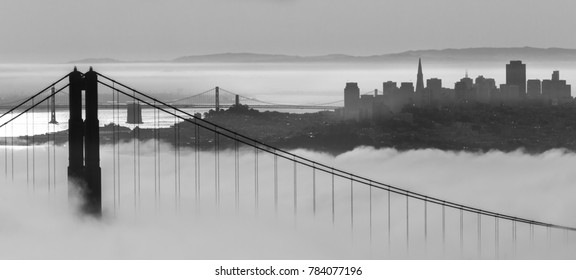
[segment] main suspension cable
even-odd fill
[[[215,126],[219,128],[221,134],[231,138],[233,135],[242,137],[242,139],[237,139],[239,142],[273,153],[277,156],[290,160],[292,156],[298,159],[300,164],[311,166],[311,160],[301,157],[285,151],[276,149],[259,141],[240,135],[234,132],[200,119],[202,123],[197,125],[213,131]],[[430,203],[441,204],[447,207],[458,209],[462,208],[465,212],[480,213],[487,216],[497,217],[503,219],[510,220],[514,220],[525,223],[533,223],[542,226],[550,226],[556,228],[567,229],[576,231],[576,228],[550,224],[541,222],[537,222],[526,219],[515,217],[481,209],[463,205],[431,197],[426,197]],[[406,195],[414,199],[423,200],[425,196],[421,194],[398,188],[390,185],[374,182],[379,185],[374,187],[381,189],[391,191],[402,195]],[[369,179],[336,169],[338,174],[334,175],[344,178],[352,176],[354,181],[365,184],[369,181]],[[158,100],[143,93],[137,92],[142,96],[160,103],[168,107],[168,105]],[[316,162],[313,162],[318,165],[320,170],[327,172],[332,168]],[[110,81],[114,80],[100,74],[98,75]],[[132,88],[122,84],[122,86],[132,90]],[[184,112],[185,114],[195,119],[197,118]],[[109,86],[105,83],[99,81],[99,83]],[[141,101],[147,104],[152,104],[146,101]],[[203,124],[208,123],[211,127]],[[177,110],[182,113],[184,111]],[[230,132],[230,135],[225,134]],[[283,153],[278,155],[278,152]],[[161,108],[159,110],[165,110]]]

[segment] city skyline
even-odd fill
[[[382,94],[378,94],[379,90],[375,89],[373,94],[360,94],[359,84],[355,82],[347,82],[344,91],[344,108],[339,112],[344,119],[383,119],[398,116],[402,117],[401,111],[405,106],[428,107],[434,108],[464,105],[476,103],[489,104],[495,106],[521,106],[527,104],[535,104],[556,106],[561,104],[572,103],[574,99],[571,95],[571,85],[567,84],[566,80],[560,80],[560,70],[553,70],[550,79],[531,79],[527,80],[526,75],[527,66],[521,60],[511,60],[506,66],[506,80],[504,84],[497,84],[495,79],[480,75],[474,80],[468,76],[467,70],[464,78],[454,84],[453,88],[442,86],[442,79],[435,77],[427,78],[425,87],[423,83],[424,79],[422,60],[419,57],[416,78],[416,86],[411,82],[401,82],[399,88],[396,81],[387,81],[382,83]]]

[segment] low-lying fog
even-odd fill
[[[100,220],[77,216],[74,205],[68,203],[66,181],[67,147],[56,147],[56,169],[51,161],[49,174],[46,146],[34,148],[34,171],[25,169],[32,166],[32,153],[24,148],[14,148],[14,170],[11,166],[12,154],[10,149],[0,149],[0,179],[0,259],[21,259],[251,259],[486,258],[575,258],[576,233],[535,227],[532,237],[529,225],[482,217],[479,224],[477,215],[446,209],[444,239],[442,235],[442,207],[428,204],[425,237],[424,232],[424,202],[411,200],[407,208],[405,197],[391,195],[390,225],[391,241],[388,245],[388,192],[374,189],[371,195],[368,186],[353,184],[353,210],[351,204],[350,180],[335,178],[334,225],[332,221],[331,175],[316,172],[316,214],[313,210],[313,172],[301,165],[296,166],[298,181],[294,184],[294,165],[284,160],[278,160],[278,211],[274,211],[274,162],[272,156],[259,152],[258,193],[255,188],[254,150],[244,149],[240,152],[239,212],[235,212],[234,151],[220,152],[220,206],[216,207],[215,161],[214,152],[201,153],[199,196],[200,203],[196,205],[195,156],[193,151],[182,149],[180,163],[180,196],[175,193],[177,177],[173,150],[167,146],[161,146],[160,167],[156,166],[152,143],[141,144],[139,199],[135,199],[133,146],[130,142],[121,147],[120,169],[114,172],[113,146],[102,147],[102,157],[104,218]],[[574,203],[576,175],[572,169],[576,162],[576,154],[556,149],[540,155],[529,155],[519,151],[511,153],[491,152],[483,154],[445,152],[437,150],[421,150],[404,152],[388,149],[357,148],[353,151],[337,156],[302,150],[295,153],[389,184],[448,200],[525,218],[575,227],[576,207]],[[294,211],[294,186],[297,190],[296,215]],[[406,209],[409,217],[407,243]],[[120,173],[120,184],[112,179]],[[51,181],[48,192],[48,173]]]

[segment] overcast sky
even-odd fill
[[[407,50],[476,47],[484,46],[495,47],[526,46],[576,48],[576,37],[571,36],[576,26],[574,15],[576,1],[568,0],[432,0],[199,0],[53,0],[47,1],[25,0],[0,0],[0,62],[59,62],[90,57],[109,57],[127,60],[144,60],[167,59],[185,55],[227,52],[248,52],[311,55],[338,53],[357,55],[366,55],[399,52]]]

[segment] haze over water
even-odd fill
[[[392,64],[342,63],[142,63],[94,64],[94,69],[108,76],[119,80],[144,92],[158,96],[187,97],[218,86],[235,93],[271,102],[294,104],[315,104],[343,100],[343,92],[346,82],[358,82],[362,94],[377,89],[381,90],[384,81],[407,82],[416,82],[417,60],[413,63]],[[9,101],[31,95],[72,70],[75,65],[67,64],[0,64],[0,98]],[[497,63],[474,62],[453,64],[429,63],[423,59],[424,79],[441,78],[444,87],[453,88],[455,82],[464,77],[466,73],[473,79],[480,75],[496,79],[497,85],[505,83],[505,65],[508,61]],[[568,64],[550,62],[546,63],[525,61],[527,65],[527,79],[549,79],[553,70],[560,70],[560,78],[567,80],[568,84],[576,85],[576,67]],[[78,65],[80,71],[88,70],[89,65]]]

